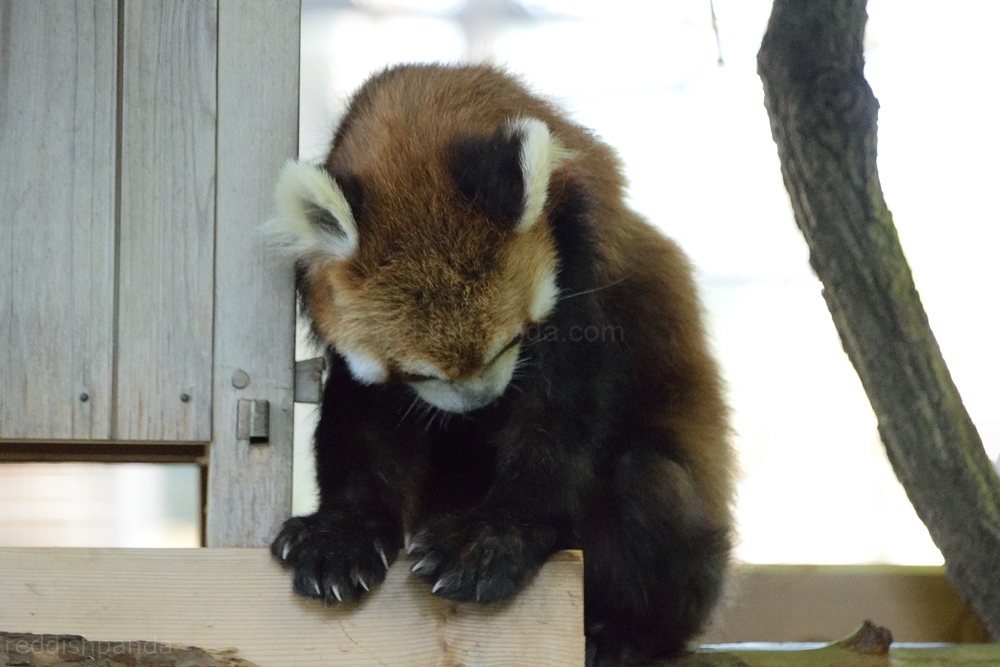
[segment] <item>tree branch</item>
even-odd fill
[[[824,285],[823,294],[845,349],[859,376],[874,410],[890,462],[916,510],[945,558],[949,577],[995,638],[1000,640],[1000,480],[986,456],[979,435],[963,405],[931,331],[881,190],[876,167],[876,130],[878,103],[864,77],[862,40],[867,17],[864,0],[776,0],[758,57],[758,72],[764,84],[766,106],[797,223],[810,248],[810,263]]]

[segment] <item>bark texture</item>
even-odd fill
[[[863,74],[863,35],[867,16],[864,0],[776,0],[758,57],[758,71],[764,84],[765,102],[797,223],[810,247],[810,263],[824,285],[824,296],[845,349],[859,375],[874,410],[890,462],[916,510],[945,558],[949,577],[995,638],[1000,641],[1000,480],[985,453],[977,431],[961,401],[930,328],[881,190],[876,167],[876,129],[878,104]]]
[[[253,663],[240,659],[233,649],[214,651],[193,647],[165,644],[147,640],[124,641],[89,641],[80,636],[51,634],[46,635],[0,632],[0,666],[21,667],[58,667],[76,665],[83,662],[89,667],[257,667]]]

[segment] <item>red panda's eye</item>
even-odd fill
[[[399,371],[397,374],[400,380],[407,382],[420,382],[438,379],[438,378],[432,376]]]
[[[511,349],[520,343],[523,339],[523,335],[519,333],[507,344],[498,352],[494,355],[492,359],[486,364],[487,366],[497,361],[498,358]]]

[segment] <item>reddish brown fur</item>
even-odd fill
[[[330,173],[352,172],[367,186],[359,222],[360,244],[357,256],[342,265],[331,260],[308,267],[309,312],[323,337],[340,345],[364,349],[381,360],[435,359],[452,378],[466,376],[481,365],[485,347],[497,336],[513,335],[522,326],[533,285],[557,260],[544,217],[528,234],[503,233],[476,214],[458,194],[440,157],[455,135],[488,134],[510,118],[538,117],[571,153],[549,187],[554,194],[568,178],[581,179],[592,200],[604,262],[598,270],[603,305],[626,330],[643,332],[628,341],[638,369],[641,399],[679,443],[699,496],[715,525],[732,525],[733,465],[727,417],[718,370],[706,347],[702,315],[688,260],[673,242],[660,235],[623,203],[623,180],[616,154],[585,129],[568,121],[550,105],[527,93],[514,79],[488,67],[471,67],[395,70],[367,88],[337,136],[325,166]],[[440,295],[463,295],[453,308],[425,313],[414,307],[414,289]],[[392,341],[392,349],[371,349],[375,341]]]
[[[584,548],[588,667],[637,667],[677,653],[703,628],[720,593],[731,548],[733,465],[720,377],[708,349],[690,264],[677,247],[624,205],[621,168],[614,151],[502,72],[488,67],[402,66],[374,75],[353,98],[322,171],[305,165],[285,167],[278,198],[299,256],[302,293],[316,332],[328,345],[330,364],[315,441],[320,506],[314,515],[289,519],[272,545],[272,553],[294,572],[295,591],[328,604],[357,600],[381,582],[409,532],[414,573],[437,595],[456,601],[498,603],[518,593],[557,549]],[[573,338],[574,331],[613,329],[612,339]]]

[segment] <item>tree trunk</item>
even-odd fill
[[[758,57],[758,71],[764,85],[765,103],[797,223],[810,247],[810,263],[824,285],[823,293],[845,350],[859,375],[874,410],[889,459],[912,504],[944,556],[949,577],[995,638],[1000,641],[1000,480],[987,457],[975,427],[965,409],[931,331],[881,190],[876,167],[876,129],[878,104],[863,74],[863,33],[867,17],[864,0],[776,0]]]

